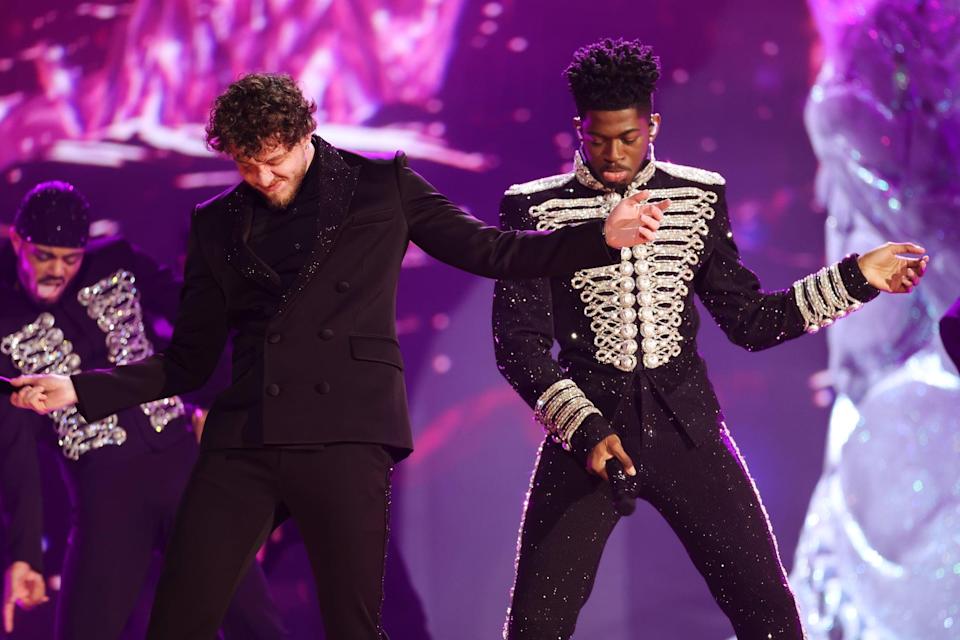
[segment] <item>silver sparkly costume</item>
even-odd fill
[[[530,486],[518,548],[517,574],[504,636],[510,640],[569,637],[591,589],[603,547],[618,519],[608,485],[584,472],[582,456],[607,435],[618,432],[640,473],[641,498],[652,504],[670,524],[741,638],[801,638],[803,634],[795,601],[786,580],[766,514],[745,465],[725,425],[695,342],[699,319],[692,300],[695,293],[732,341],[750,350],[763,349],[825,326],[857,309],[878,292],[867,284],[852,256],[781,291],[763,292],[755,275],[742,265],[728,219],[722,177],[714,172],[651,160],[622,194],[600,185],[578,154],[574,172],[511,187],[501,206],[502,226],[517,229],[547,229],[606,216],[623,197],[648,190],[649,201],[672,200],[654,242],[611,255],[611,264],[548,280],[498,282],[493,317],[497,359],[501,372],[533,409],[550,436],[542,448]],[[550,355],[554,341],[560,346],[558,359]]]

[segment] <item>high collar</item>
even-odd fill
[[[579,149],[575,153],[574,161],[575,175],[578,182],[587,188],[608,193],[615,191],[604,184],[594,176],[588,164]],[[652,179],[656,171],[656,160],[651,146],[650,157],[626,189],[626,193],[638,192],[644,185]]]

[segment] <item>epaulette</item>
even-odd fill
[[[575,174],[573,172],[569,172],[539,179],[524,183],[518,184],[514,184],[505,191],[505,196],[524,195],[528,195],[560,187],[573,179]]]
[[[713,185],[725,185],[725,179],[721,174],[703,169],[699,168],[660,161],[656,161],[657,168],[672,176],[704,184]]]

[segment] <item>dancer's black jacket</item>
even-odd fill
[[[700,321],[694,302],[695,294],[730,341],[751,351],[762,350],[805,334],[805,324],[792,288],[764,292],[756,275],[742,263],[729,219],[723,178],[714,172],[659,162],[648,181],[633,185],[631,191],[649,190],[651,202],[672,199],[655,241],[658,255],[647,262],[652,271],[671,260],[669,247],[684,248],[687,276],[674,284],[675,292],[661,295],[658,304],[663,310],[682,305],[674,326],[659,326],[655,331],[676,336],[680,352],[659,366],[645,367],[642,348],[637,350],[637,366],[628,372],[598,358],[597,335],[611,350],[620,338],[602,318],[588,316],[585,309],[606,286],[604,278],[620,278],[620,273],[592,276],[598,286],[575,286],[575,271],[548,278],[498,281],[493,308],[493,325],[497,363],[503,375],[531,407],[559,380],[572,379],[601,413],[587,417],[574,434],[571,444],[581,456],[609,434],[626,432],[639,418],[627,405],[635,376],[645,376],[677,425],[693,443],[699,442],[722,421],[720,407],[695,341]],[[501,228],[510,229],[561,228],[569,223],[602,216],[604,199],[613,195],[587,183],[591,180],[584,165],[574,172],[512,187],[501,201]],[[838,266],[849,294],[864,303],[879,294],[865,279],[854,256],[848,256]],[[613,298],[608,298],[601,315],[608,319]],[[643,345],[643,319],[635,321],[642,331],[635,341]],[[696,213],[684,209],[683,202],[695,203]],[[622,261],[619,255],[607,262],[613,268]],[[555,341],[560,346],[556,358],[551,351]]]

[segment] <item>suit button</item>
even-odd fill
[[[275,384],[271,384],[266,387],[266,394],[272,397],[276,397],[280,395],[280,389],[279,385]]]
[[[326,328],[317,333],[319,337],[324,340],[331,340],[334,336],[334,330]]]
[[[270,333],[267,339],[270,344],[278,344],[281,340],[281,333]]]
[[[315,385],[315,389],[317,393],[322,395],[330,392],[331,388],[329,383],[324,381],[319,383]]]
[[[347,292],[350,289],[351,285],[348,281],[341,281],[336,284],[336,290],[341,293]]]

